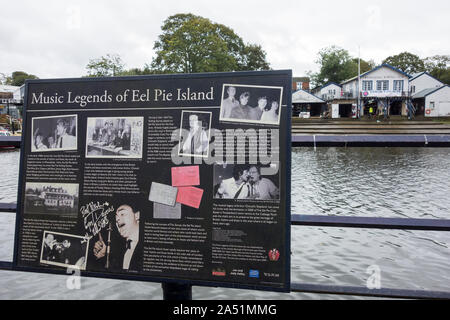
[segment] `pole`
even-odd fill
[[[357,113],[357,117],[360,118],[361,111],[360,98],[360,63],[360,47],[358,44],[358,92]]]
[[[164,300],[175,301],[181,301],[183,300],[188,301],[192,300],[192,285],[183,284],[179,283],[166,283],[164,282],[160,285],[162,286],[163,294],[163,298]]]

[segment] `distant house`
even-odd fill
[[[21,117],[19,113],[18,107],[23,105],[23,99],[24,89],[23,91],[24,86],[20,87],[16,86],[0,85],[0,114],[5,114],[9,113],[13,118],[19,118]]]
[[[327,109],[326,105],[326,101],[319,98],[313,94],[304,90],[298,90],[292,94],[292,100],[293,116],[297,116],[307,118],[309,117],[320,116],[321,113]]]
[[[17,86],[4,85],[0,85],[0,101],[4,103],[3,99],[12,99],[18,101],[22,100],[23,98],[21,90],[21,87]]]
[[[311,90],[313,94],[327,103],[328,110],[333,118],[348,117],[357,117],[358,111],[358,100],[360,104],[360,117],[370,110],[374,113],[381,114],[407,116],[411,112],[415,112],[415,115],[423,115],[427,117],[440,116],[450,116],[448,109],[448,87],[426,72],[410,75],[388,64],[382,64],[367,72],[344,81],[339,84],[331,82]]]
[[[447,85],[443,86],[425,89],[413,95],[412,97],[414,105],[421,111],[419,112],[424,112],[425,117],[446,117],[450,116],[450,87]]]
[[[429,73],[425,72],[421,72],[419,73],[413,74],[411,78],[409,80],[409,84],[411,95],[413,95],[425,89],[441,87],[445,85],[443,83],[432,76]]]
[[[310,81],[309,77],[293,77],[292,80],[293,81],[292,86],[292,91],[294,92],[298,90],[302,90],[309,91],[310,89]]]
[[[329,82],[324,85],[313,89],[312,92],[314,95],[326,101],[328,101],[333,100],[341,95],[341,91],[342,91],[341,85],[338,84],[334,82]]]

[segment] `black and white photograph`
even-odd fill
[[[141,214],[139,209],[133,203],[117,205],[117,208],[109,218],[111,222],[107,226],[92,238],[92,245],[89,250],[90,264],[93,268],[100,270],[119,271],[136,272],[141,271],[142,267],[143,242],[140,227]]]
[[[77,217],[79,198],[79,185],[75,184],[47,182],[27,182],[25,189],[25,214],[35,214],[56,215],[60,217]]]
[[[214,187],[213,191],[215,199],[258,200],[277,200],[280,198],[279,185],[279,174],[271,175],[262,175],[261,169],[268,166],[255,165],[253,164],[223,164],[214,164]]]
[[[100,118],[87,118],[86,153],[86,158],[142,158],[143,138],[143,129],[144,117],[104,117]]]
[[[180,130],[179,151],[179,156],[208,157],[210,136],[211,119],[212,115],[212,112],[192,111],[182,111]]]
[[[279,125],[282,102],[283,87],[258,86],[235,84],[223,84],[220,112],[220,121],[227,121],[249,123],[253,123],[273,125]]]
[[[31,151],[34,152],[62,151],[67,150],[77,150],[77,115],[61,115],[57,116],[38,117],[32,118],[32,138]]]
[[[89,246],[89,238],[73,235],[49,231],[44,231],[43,236],[40,261],[43,264],[54,265],[68,268],[69,267],[75,267],[85,271],[86,267],[87,250]]]

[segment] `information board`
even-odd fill
[[[28,271],[71,274],[79,269],[80,275],[161,282],[174,281],[196,285],[220,286],[281,291],[289,291],[290,277],[290,237],[291,75],[289,71],[276,71],[47,80],[29,80],[26,84],[14,260],[14,268]]]

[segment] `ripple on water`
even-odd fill
[[[318,148],[294,148],[292,155],[292,212],[299,214],[315,214],[378,217],[449,218],[450,198],[447,193],[450,188],[450,148]],[[291,279],[298,282],[333,285],[364,286],[369,276],[366,269],[372,265],[380,266],[382,287],[450,291],[450,261],[448,257],[450,245],[450,236],[443,232],[305,227],[295,226],[292,230]],[[64,276],[0,271],[0,287],[8,289],[0,291],[0,299],[40,298],[57,299],[161,299],[160,284],[104,279],[83,279],[82,290],[67,290]],[[351,299],[355,297],[293,293],[289,294],[221,288],[209,288],[193,287],[193,299],[297,299],[328,298]],[[0,163],[2,170],[2,189],[0,193],[0,202],[16,202],[19,151],[0,152]],[[14,234],[14,215],[0,213],[0,260],[11,260]]]

